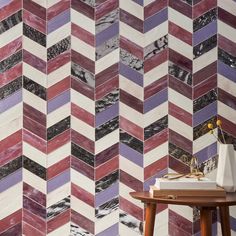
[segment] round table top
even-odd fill
[[[155,197],[155,198],[148,192],[131,192],[130,195],[134,198],[146,203],[151,202],[157,203],[172,204],[178,205],[199,206],[205,206],[209,207],[224,206],[229,206],[236,205],[236,192],[232,193],[228,193],[227,192],[226,197],[217,198],[213,197],[197,197],[193,196],[185,197],[178,197],[174,199],[172,199],[161,197]]]

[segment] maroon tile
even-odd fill
[[[133,55],[142,60],[143,60],[144,55],[144,51],[143,48],[131,41],[122,36],[120,36],[120,47]]]
[[[235,110],[236,110],[236,97],[234,97],[234,96],[219,88],[218,89],[218,100],[221,101],[221,102]]]
[[[139,180],[125,172],[126,171],[120,170],[120,182],[126,185],[135,191],[143,191],[143,183]]]
[[[143,22],[142,20],[127,12],[122,9],[120,9],[120,21],[130,26],[140,32],[143,33]]]
[[[218,120],[219,118],[222,122],[222,129],[226,132],[230,134],[234,137],[236,137],[236,126],[235,122],[231,120],[232,121],[225,119],[227,118],[221,117],[223,116],[218,115]]]
[[[73,196],[79,199],[92,207],[94,207],[94,195],[93,195],[85,190],[78,186],[73,183],[71,185],[71,192],[72,196]]]
[[[46,154],[47,152],[47,142],[43,139],[42,139],[25,129],[23,129],[23,141],[29,144],[35,148]]]
[[[75,169],[75,170],[91,179],[92,180],[94,180],[94,168],[88,165],[84,162],[72,156],[71,159],[71,168]]]
[[[25,50],[23,50],[23,61],[28,64],[35,68],[36,69],[46,74],[46,62],[36,56]]]
[[[45,233],[41,232],[42,231],[37,230],[32,226],[24,222],[23,223],[23,231],[22,231],[24,236],[33,236],[31,235],[38,236],[45,236]]]
[[[101,85],[96,87],[95,92],[95,99],[98,100],[102,98],[109,93],[113,91],[117,88],[119,88],[119,77],[118,75],[114,77],[107,81]]]
[[[97,167],[114,157],[118,155],[119,155],[119,143],[115,144],[108,148],[96,155],[95,159],[95,163],[96,167]]]
[[[117,68],[119,68],[119,64],[117,63],[115,64],[114,64],[108,68],[104,70],[95,76],[95,85],[96,83],[95,87],[102,85],[104,83],[114,77],[118,75],[119,73],[118,74],[119,69]]]
[[[170,142],[176,145],[190,153],[192,153],[192,142],[186,138],[170,129],[169,130],[169,142]]]
[[[100,179],[113,172],[119,168],[119,156],[116,156],[114,157],[110,160],[109,160],[95,169],[95,180],[96,180]]]
[[[22,209],[20,209],[13,213],[2,219],[1,218],[0,225],[0,233],[4,232],[5,231],[15,225],[16,225],[22,221]]]
[[[123,210],[129,214],[133,216],[139,220],[141,221],[145,220],[143,218],[143,209],[130,202],[124,198],[120,196],[119,199],[119,205],[121,210]]]
[[[193,75],[193,84],[194,86],[200,83],[213,75],[217,73],[217,62],[214,62],[200,70]]]
[[[1,48],[0,49],[0,61],[1,61],[6,58],[13,54],[19,50],[22,49],[22,37],[20,37],[16,39],[5,46]]]
[[[72,35],[80,39],[90,45],[93,46],[95,45],[95,36],[89,32],[84,29],[73,23],[72,22],[72,27],[71,29]]]
[[[160,0],[158,1],[154,1],[146,6],[144,8],[144,19],[145,19],[155,14],[164,8],[167,7],[168,3],[168,1],[166,0]]]
[[[192,46],[192,34],[186,30],[177,25],[170,21],[169,22],[169,33],[182,41],[183,41],[188,44]]]
[[[23,221],[30,225],[34,225],[32,226],[43,233],[46,233],[46,221],[39,217],[29,211],[25,209],[23,209]]]
[[[193,99],[195,99],[201,96],[211,90],[217,87],[217,74],[216,74],[211,77],[207,79],[201,83],[194,87],[193,92]]]
[[[1,21],[8,17],[9,16],[10,16],[19,10],[22,9],[22,1],[17,0],[13,0],[8,4],[2,8],[0,8],[0,21]]]
[[[168,76],[166,75],[152,83],[144,88],[144,98],[145,100],[150,97],[154,95],[159,92],[165,88],[167,88],[168,82]]]
[[[169,87],[173,89],[183,95],[189,98],[190,99],[192,99],[192,87],[181,81],[175,78],[170,75],[169,76]]]
[[[76,144],[77,144],[83,148],[94,154],[95,150],[95,142],[91,140],[79,133],[72,129],[71,132],[71,141]]]
[[[133,136],[141,140],[144,140],[144,129],[140,127],[134,123],[128,120],[121,116],[120,117],[120,128],[124,130]]]
[[[189,166],[188,166],[182,162],[171,156],[169,156],[169,168],[170,168],[176,172],[181,173],[189,173],[190,171],[190,170]]]
[[[63,12],[67,9],[70,8],[70,0],[62,0],[60,1],[49,8],[47,10],[47,20],[50,20],[59,14]]]
[[[168,156],[166,156],[162,158],[161,159],[154,162],[148,166],[144,168],[144,181],[145,181],[149,178],[155,175],[159,172],[167,168],[168,168]]]
[[[26,116],[33,120],[33,121],[37,122],[42,125],[45,126],[46,126],[46,115],[26,103],[24,103],[23,106],[23,112],[24,116]]]
[[[169,114],[174,117],[180,120],[190,126],[192,126],[192,114],[191,114],[183,109],[170,102],[169,103]]]
[[[159,213],[167,209],[168,207],[168,205],[166,204],[157,204],[157,207],[156,212]]]
[[[23,12],[23,22],[35,29],[45,34],[46,34],[47,30],[46,29],[46,21],[35,15],[28,11],[24,9]]]
[[[47,233],[51,233],[52,232],[58,228],[64,225],[70,221],[70,209],[66,210],[65,212],[61,213],[60,214],[56,216],[52,219],[47,222]]]
[[[16,236],[20,236],[22,231],[22,223],[19,223],[15,225],[8,229],[2,233],[1,232],[1,236],[14,236],[12,235]],[[26,236],[28,236],[27,234]]]
[[[97,6],[95,12],[95,16],[96,20],[97,20],[104,16],[110,12],[118,8],[119,6],[119,0],[108,0],[104,2],[104,3]]]
[[[95,9],[89,5],[83,2],[84,1],[71,0],[71,5],[72,9],[76,9],[75,10],[90,18],[93,20],[94,20],[95,16]]]
[[[144,61],[144,73],[146,73],[159,65],[167,61],[168,59],[168,50],[167,48],[163,50],[157,54],[151,57]]]
[[[177,236],[192,236],[192,234],[190,234],[184,231],[174,224],[170,222],[168,223],[168,227],[169,233],[170,231],[172,235]]]
[[[77,212],[72,209],[71,212],[71,221],[79,226],[84,229],[93,234],[94,234],[95,230],[95,223],[89,219]]]
[[[218,8],[218,16],[219,20],[220,20],[227,24],[236,29],[236,15],[234,15],[219,7]]]
[[[72,102],[71,107],[72,115],[88,124],[89,125],[93,127],[94,127],[94,116],[90,113],[83,109],[84,108],[79,107],[73,103]]]
[[[192,6],[190,6],[190,5],[186,3],[181,0],[169,0],[169,6],[177,11],[182,14],[192,19]]]
[[[219,48],[220,48],[234,56],[236,56],[236,43],[235,43],[230,40],[219,34],[218,37],[218,44]]]
[[[87,84],[81,81],[76,79],[72,76],[71,81],[71,88],[82,94],[87,97],[93,100],[95,99],[95,89]]]
[[[25,197],[26,195],[27,199],[31,199],[40,204],[41,204],[41,205],[46,207],[46,195],[38,190],[36,189],[24,182],[23,185],[23,193]],[[29,208],[28,210],[30,210]]]
[[[162,131],[151,137],[144,142],[144,153],[146,153],[152,150],[156,147],[157,147],[167,141],[168,141],[168,129],[166,129]]]
[[[194,19],[198,17],[211,9],[217,6],[217,0],[210,0],[212,1],[206,0],[202,0],[200,3],[194,6],[193,7],[193,17]]]
[[[94,74],[95,72],[95,62],[91,60],[79,53],[73,50],[71,52],[72,62],[76,62],[75,63],[80,65],[81,66],[85,69]]]
[[[46,9],[40,5],[35,2],[31,0],[23,0],[23,8],[27,10],[33,14],[44,20],[46,20]]]

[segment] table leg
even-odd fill
[[[222,232],[222,236],[231,236],[230,223],[229,207],[227,206],[221,206],[219,207],[220,213],[221,226]]]
[[[201,232],[201,236],[212,236],[212,208],[202,207],[200,210],[200,218]]]
[[[156,204],[154,203],[147,203],[146,206],[146,217],[145,222],[146,220],[145,227],[145,236],[153,236],[154,228],[155,219],[156,213]]]

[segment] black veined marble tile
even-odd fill
[[[223,132],[223,133],[225,140],[227,144],[233,144],[235,152],[236,150],[236,137],[233,136],[224,131]],[[218,137],[223,144],[224,142],[224,140],[221,131],[220,133],[220,129],[218,129]]]
[[[155,41],[151,44],[145,47],[144,52],[144,60],[148,59],[149,58],[150,58],[158,53],[164,49],[168,47],[168,35],[166,35],[161,38]]]
[[[95,135],[96,141],[100,139],[106,135],[112,132],[117,129],[118,129],[119,125],[119,118],[118,116],[114,118],[105,123],[100,126],[96,128],[95,133]]]
[[[111,52],[119,47],[119,39],[118,35],[106,41],[102,44],[97,47],[96,48],[96,60],[98,60]]]
[[[48,61],[54,58],[60,54],[70,49],[71,45],[71,40],[69,35],[68,37],[63,39],[54,45],[47,49],[47,59]]]
[[[80,80],[85,83],[89,85],[89,86],[94,88],[95,86],[95,78],[94,74],[93,74],[79,65],[73,62],[71,64],[71,73],[75,78]]]
[[[49,220],[53,218],[57,215],[65,211],[70,208],[70,196],[67,197],[54,204],[47,208],[47,220]]]
[[[119,9],[115,9],[117,10],[114,10],[101,18],[97,21],[96,22],[96,34],[100,33],[101,32],[113,24],[117,22],[118,22],[119,18]]]
[[[5,98],[6,97],[10,95],[16,91],[22,88],[22,78],[21,76],[19,77],[6,85],[1,88],[0,89],[0,100]]]
[[[106,189],[116,182],[118,181],[119,177],[119,172],[117,169],[116,171],[108,175],[97,181],[96,181],[95,185],[95,189],[96,193],[98,193]]]
[[[219,60],[231,67],[231,68],[236,69],[236,57],[231,55],[220,48],[218,50],[218,56]]]
[[[217,11],[215,7],[214,9],[213,9],[209,11],[197,18],[193,21],[193,30],[194,32],[202,28],[213,21],[215,21],[217,18]]]
[[[83,2],[91,6],[91,7],[95,7],[95,4],[96,0],[80,0]]]
[[[17,64],[22,61],[22,50],[19,51],[13,54],[4,60],[0,62],[0,73],[3,73],[11,68]]]
[[[143,146],[144,146],[143,142],[132,136],[126,132],[120,129],[120,141],[124,144],[125,144],[136,151],[142,154],[143,154]]]
[[[74,223],[73,222],[70,226],[70,236],[95,236],[86,230],[82,228]]]
[[[148,126],[144,129],[144,136],[145,140],[151,137],[157,133],[158,133],[164,129],[168,127],[168,117],[167,115],[165,116]]]
[[[60,121],[47,129],[47,140],[50,140],[59,134],[70,128],[70,116],[68,116],[68,117]]]
[[[25,156],[23,156],[23,167],[29,171],[33,173],[39,177],[45,180],[46,180],[46,168],[37,163],[30,159]]]
[[[168,69],[168,73],[174,77],[189,85],[192,85],[192,73],[183,69],[177,65],[173,63],[170,60],[169,62]]]
[[[116,197],[100,206],[95,209],[95,214],[96,218],[100,219],[114,211],[118,209],[119,204],[119,200],[118,197]]]
[[[119,98],[119,89],[116,89],[101,99],[96,101],[95,103],[95,107],[96,113],[98,113],[106,109],[114,104],[118,102]]]
[[[45,88],[41,85],[28,78],[25,76],[23,76],[23,88],[24,88],[30,92],[44,100],[46,100],[46,88]]]
[[[119,218],[120,223],[124,224],[125,225],[134,231],[140,234],[141,236],[143,233],[143,223],[144,222],[140,221],[134,217],[125,212],[121,210],[120,209]]]
[[[193,101],[193,109],[194,113],[200,110],[206,106],[216,101],[217,101],[217,89],[212,89],[214,90],[211,90],[207,93]]]
[[[0,34],[1,34],[6,31],[8,30],[19,23],[22,22],[22,10],[19,11],[8,17],[2,21],[0,23]]]
[[[191,161],[192,155],[184,150],[175,145],[171,143],[169,143],[169,154],[189,166]]]
[[[77,145],[72,142],[71,147],[72,151],[72,155],[76,157],[89,165],[93,167],[94,167],[95,163],[94,165],[94,155]]]
[[[144,70],[144,65],[143,60],[141,60],[125,50],[121,48],[120,51],[120,59],[122,63],[126,65],[140,73],[143,74]]]
[[[44,34],[29,26],[24,23],[23,26],[23,34],[32,40],[45,47],[46,47],[46,35],[44,35]]]
[[[211,172],[215,169],[217,168],[218,159],[217,156],[213,156],[215,157],[212,157],[209,159],[201,163],[199,167],[199,171],[204,172],[202,173],[207,174]]]
[[[210,136],[211,134],[209,132],[209,130],[207,126],[208,123],[212,123],[213,125],[213,129],[215,129],[217,127],[216,124],[217,117],[215,116],[211,118],[201,124],[197,125],[199,126],[194,127],[193,132],[193,140],[195,140],[200,137],[207,133],[209,133]]]
[[[215,35],[210,38],[204,41],[197,45],[193,48],[194,59],[198,58],[199,57],[212,49],[217,46],[217,35]]]
[[[191,7],[193,4],[193,0],[182,0],[183,2],[189,4]]]
[[[21,168],[22,168],[22,157],[19,157],[14,160],[0,167],[0,180],[10,174]]]

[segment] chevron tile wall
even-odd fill
[[[207,133],[206,124],[219,118],[223,121],[223,129],[227,142],[233,143],[236,148],[236,0],[53,0],[0,0],[0,206],[0,236],[85,236],[134,236],[143,235],[144,221],[144,205],[129,196],[129,192],[147,190],[156,178],[168,172],[188,172],[191,156],[196,155],[199,160],[199,168],[211,177],[215,178],[218,157],[216,140]],[[195,208],[167,205],[158,205],[155,231],[155,235],[185,236],[200,235],[199,211]],[[221,232],[217,211],[213,213],[213,234],[220,236]],[[236,207],[230,208],[232,235],[236,235]]]

